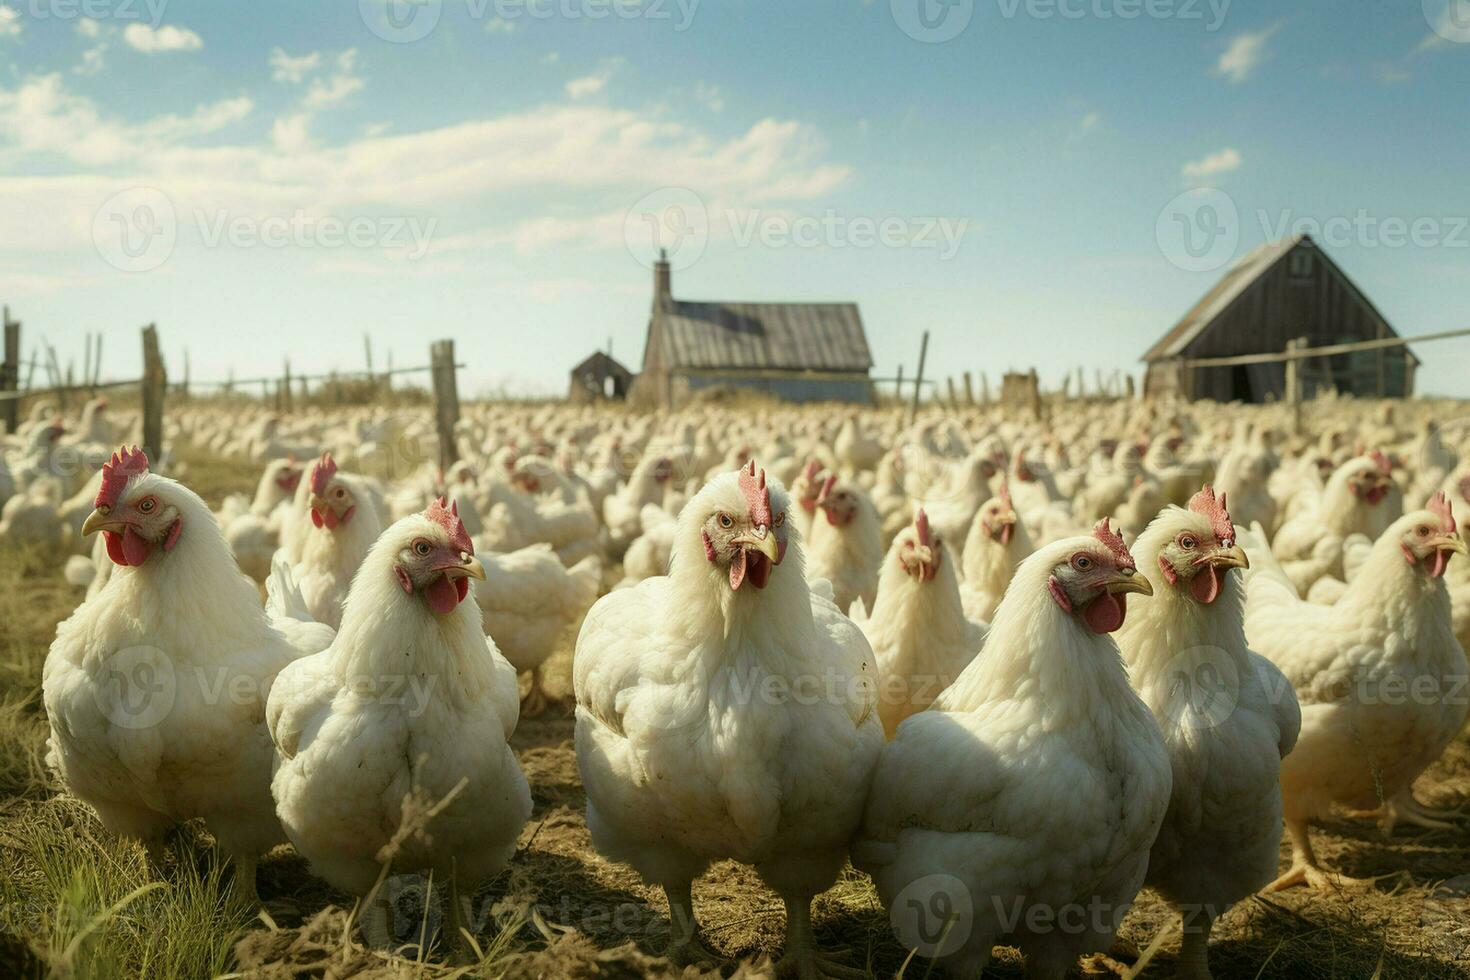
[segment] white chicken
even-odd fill
[[[807,548],[807,576],[809,581],[824,579],[831,583],[834,602],[840,610],[847,611],[859,598],[871,609],[878,589],[879,569],[884,554],[879,517],[868,496],[854,483],[829,475],[823,482],[816,502],[824,515],[814,522]]]
[[[1150,524],[1131,548],[1154,589],[1154,599],[1127,620],[1117,636],[1134,687],[1159,723],[1173,767],[1171,804],[1151,853],[1147,881],[1177,908],[1184,919],[1178,977],[1208,979],[1208,940],[1214,921],[1234,904],[1273,880],[1277,871],[1282,831],[1280,765],[1295,743],[1301,721],[1300,707],[1277,667],[1247,648],[1244,630],[1242,584],[1229,570],[1247,566],[1223,494],[1217,499],[1208,485],[1189,500],[1188,510],[1170,506]]]
[[[483,569],[456,514],[437,500],[422,514],[405,517],[383,532],[364,562],[342,612],[342,626],[329,649],[295,662],[280,675],[267,705],[266,720],[280,760],[270,786],[284,830],[318,876],[352,895],[365,896],[378,878],[387,845],[393,840],[414,800],[447,801],[423,833],[404,837],[390,856],[393,870],[433,872],[435,881],[449,881],[452,935],[462,942],[461,888],[471,888],[506,865],[532,808],[528,784],[508,742],[518,721],[516,673],[483,633],[475,602],[466,603],[470,578],[483,578]]]
[[[1300,595],[1305,595],[1316,580],[1325,575],[1345,580],[1340,546],[1347,536],[1356,532],[1377,540],[1386,527],[1401,515],[1389,461],[1381,452],[1356,457],[1339,467],[1330,477],[1314,505],[1287,520],[1271,541],[1272,551]]]
[[[51,729],[49,762],[70,791],[93,807],[108,830],[140,840],[156,855],[168,830],[183,821],[201,817],[224,853],[237,861],[238,879],[248,894],[254,895],[254,864],[259,855],[285,839],[268,792],[273,754],[263,722],[266,699],[279,670],[308,649],[296,649],[268,623],[255,586],[238,569],[208,506],[184,485],[149,472],[147,457],[136,448],[115,454],[104,467],[101,488],[83,533],[102,532],[114,570],[104,587],[59,626],[43,672],[44,701]]]
[[[383,528],[373,494],[362,479],[339,471],[331,453],[325,453],[313,465],[303,486],[298,489],[298,501],[304,495],[311,526],[305,527],[305,517],[296,507],[285,519],[296,524],[293,536],[283,534],[282,548],[286,548],[290,575],[300,589],[312,618],[335,629],[340,623],[343,608],[353,577]]]
[[[1437,493],[1426,508],[1401,517],[1380,537],[1364,567],[1334,606],[1321,606],[1302,600],[1267,548],[1259,527],[1239,535],[1253,565],[1247,576],[1246,633],[1252,647],[1277,664],[1292,685],[1302,706],[1302,725],[1297,747],[1283,764],[1281,780],[1286,825],[1293,847],[1293,867],[1270,886],[1275,890],[1303,883],[1320,890],[1331,885],[1310,844],[1308,821],[1326,815],[1334,804],[1361,809],[1382,806],[1387,825],[1401,821],[1442,828],[1442,816],[1415,802],[1410,791],[1415,778],[1438,757],[1466,720],[1463,686],[1467,668],[1464,652],[1453,633],[1449,600],[1443,577],[1451,555],[1467,553],[1446,499]]]
[[[887,738],[892,738],[901,721],[926,707],[959,676],[985,643],[986,625],[965,618],[953,558],[941,536],[931,530],[925,510],[918,510],[913,524],[896,537],[883,562],[877,597],[870,616],[861,608],[853,615],[874,650],[880,687],[879,712]]]
[[[269,575],[273,556],[279,545],[281,523],[289,517],[291,501],[303,476],[303,468],[292,456],[269,461],[262,474],[255,495],[247,510],[232,516],[224,525],[226,539],[242,570],[257,582],[263,582]]]
[[[937,936],[931,952],[958,976],[980,977],[997,941],[1015,945],[1028,957],[1028,977],[1063,978],[1081,954],[1108,949],[1124,913],[1143,884],[1150,851],[1170,801],[1171,765],[1156,722],[1130,685],[1112,633],[1125,623],[1127,593],[1152,594],[1120,538],[1102,522],[1093,535],[1046,545],[1023,563],[992,624],[985,649],[928,710],[910,717],[882,751],[853,860],[873,877],[881,898],[895,916],[910,913],[895,902],[908,890],[905,903],[928,886],[956,893],[931,896],[969,913]]]
[[[682,510],[670,574],[606,596],[593,608],[579,637],[575,658],[578,765],[588,798],[587,820],[594,844],[607,857],[630,864],[668,896],[671,915],[671,959],[683,963],[714,957],[699,939],[690,886],[712,861],[730,858],[752,865],[787,906],[786,951],[777,969],[810,978],[841,971],[818,955],[810,924],[810,900],[837,879],[859,819],[882,735],[874,704],[873,657],[860,631],[830,603],[808,593],[800,546],[788,520],[789,496],[751,467],[717,477]],[[801,697],[780,694],[823,684]]]
[[[997,495],[982,505],[970,527],[963,554],[963,580],[960,586],[960,593],[965,614],[971,620],[988,623],[994,614],[1019,565],[1034,550],[1029,533],[1016,512],[1010,496],[1008,482],[1003,482]]]

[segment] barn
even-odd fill
[[[857,304],[849,303],[767,303],[676,300],[672,295],[670,266],[665,255],[655,263],[654,293],[642,368],[632,400],[646,407],[677,407],[703,391],[734,388],[753,390],[796,402],[830,401],[870,404],[875,399],[870,374],[873,363]]]
[[[1311,347],[1399,336],[1375,306],[1331,258],[1306,234],[1261,245],[1235,263],[1224,277],[1144,355],[1146,397],[1177,393],[1185,398],[1256,403],[1283,398],[1287,376],[1283,363],[1190,367],[1185,360],[1285,351],[1288,341],[1304,336]],[[1305,398],[1325,389],[1366,397],[1405,397],[1412,396],[1417,357],[1405,346],[1303,360],[1299,373]]]
[[[571,369],[568,398],[571,402],[584,403],[606,400],[625,400],[628,396],[636,375],[606,352],[597,351]]]

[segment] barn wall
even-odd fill
[[[784,376],[770,372],[763,372],[757,377],[736,372],[720,373],[701,373],[695,374],[680,374],[675,378],[676,400],[682,395],[713,387],[724,386],[747,388],[793,402],[835,401],[868,404],[873,401],[872,383],[865,378],[840,377],[824,378],[807,374]]]
[[[1284,350],[1290,338],[1307,337],[1311,347],[1391,336],[1386,323],[1347,280],[1314,248],[1308,248],[1313,266],[1309,277],[1292,276],[1292,254],[1283,257],[1254,283],[1186,349],[1186,357],[1202,358]],[[1390,398],[1408,395],[1403,349],[1390,350],[1306,362],[1303,372],[1304,393],[1308,395],[1330,383],[1345,393],[1371,397],[1380,393],[1380,358],[1382,362],[1382,393]],[[1243,399],[1257,402],[1285,395],[1285,368],[1279,363],[1238,368],[1220,367],[1194,369],[1189,380],[1192,396],[1220,401]]]

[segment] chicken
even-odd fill
[[[847,610],[860,598],[867,608],[872,608],[878,588],[879,568],[884,555],[879,517],[868,496],[854,483],[829,475],[824,482],[816,501],[825,518],[814,522],[807,550],[807,576],[810,582],[825,578],[832,585],[834,602],[841,611]]]
[[[374,886],[386,857],[397,872],[432,870],[435,881],[449,881],[452,935],[459,938],[464,924],[460,889],[471,889],[506,866],[532,808],[528,783],[508,743],[518,721],[516,672],[484,634],[475,601],[466,603],[470,578],[485,577],[471,541],[454,511],[438,500],[422,514],[405,517],[389,527],[373,545],[348,595],[340,630],[329,649],[295,662],[279,677],[266,709],[266,721],[280,760],[270,787],[284,831],[317,875],[347,893],[364,897]],[[423,833],[404,837],[396,849],[387,848],[411,812],[425,804],[446,802]]]
[[[622,585],[632,585],[647,578],[667,574],[677,524],[674,517],[657,505],[647,503],[642,510],[641,517],[643,532],[629,547],[623,558],[624,578]]]
[[[648,456],[638,462],[629,477],[628,483],[604,499],[602,507],[603,519],[609,534],[609,555],[615,560],[620,560],[629,545],[642,533],[641,510],[645,504],[663,504],[673,472],[673,460],[663,456]]]
[[[699,939],[690,885],[713,861],[730,858],[751,865],[786,904],[786,948],[777,970],[809,978],[843,972],[817,952],[810,925],[810,900],[836,880],[859,820],[883,734],[875,709],[873,656],[860,631],[831,604],[808,592],[798,535],[790,523],[788,493],[751,467],[713,479],[681,511],[670,574],[607,595],[594,606],[579,636],[574,662],[577,713],[576,746],[593,843],[607,858],[627,863],[667,894],[671,917],[670,958],[681,964],[714,957]]]
[[[942,537],[930,529],[926,513],[920,508],[912,526],[897,536],[883,563],[877,598],[870,616],[860,609],[854,616],[874,651],[880,682],[879,714],[887,737],[891,739],[900,722],[926,707],[955,680],[980,650],[985,640],[986,626],[965,618],[952,554],[947,552]]]
[[[290,575],[300,589],[312,618],[335,629],[339,626],[343,607],[353,577],[383,528],[373,495],[362,478],[339,472],[331,453],[325,453],[312,466],[306,483],[297,492],[298,501],[305,492],[305,513],[309,514],[311,527],[304,527],[304,516],[296,508],[285,520],[296,522],[295,538],[283,537],[282,546],[286,549]]]
[[[985,501],[994,496],[989,482],[1000,471],[1003,464],[985,450],[978,450],[971,453],[953,477],[953,482],[950,486],[932,489],[927,498],[916,505],[924,509],[935,530],[948,541],[960,558],[967,534],[976,514]]]
[[[809,540],[816,521],[817,501],[826,478],[826,474],[822,463],[819,459],[813,458],[808,460],[801,472],[792,483],[790,492],[796,506],[792,509],[791,518],[795,529],[803,540]]]
[[[1276,667],[1246,646],[1243,618],[1243,589],[1232,569],[1246,566],[1246,553],[1238,546],[1225,499],[1207,486],[1188,501],[1188,510],[1170,506],[1153,520],[1131,548],[1156,597],[1126,621],[1117,638],[1133,685],[1160,725],[1173,770],[1171,803],[1149,859],[1147,883],[1171,902],[1183,917],[1183,934],[1177,977],[1209,978],[1207,943],[1213,922],[1231,906],[1270,882],[1277,872],[1282,832],[1280,762],[1294,746],[1302,718],[1295,696]]]
[[[1300,595],[1306,594],[1317,579],[1325,575],[1345,580],[1340,547],[1343,539],[1356,531],[1376,540],[1388,525],[1400,515],[1402,507],[1395,507],[1396,489],[1387,457],[1380,452],[1357,457],[1340,466],[1328,480],[1314,506],[1304,510],[1285,522],[1271,543],[1273,552]]]
[[[254,864],[259,855],[285,839],[269,794],[273,752],[263,722],[266,700],[279,671],[308,649],[294,648],[266,619],[255,585],[240,572],[206,503],[180,483],[149,472],[147,456],[135,448],[119,452],[104,466],[101,487],[83,533],[101,532],[114,569],[103,588],[60,624],[43,669],[43,694],[50,730],[48,761],[68,790],[93,807],[109,831],[141,840],[156,856],[170,827],[201,817],[223,852],[237,861],[238,880],[249,895],[254,893]]]
[[[279,545],[280,525],[290,514],[290,504],[303,475],[303,469],[292,456],[274,460],[266,465],[248,510],[235,516],[224,525],[226,538],[242,570],[257,582],[263,582],[269,575],[273,556]]]
[[[1302,707],[1301,734],[1296,748],[1283,764],[1281,778],[1286,826],[1293,846],[1293,865],[1270,887],[1279,889],[1302,883],[1321,889],[1330,883],[1311,846],[1307,825],[1336,804],[1360,810],[1382,805],[1388,826],[1400,820],[1441,827],[1440,817],[1414,801],[1410,789],[1415,778],[1440,755],[1465,722],[1466,712],[1462,688],[1467,669],[1465,653],[1453,634],[1449,598],[1443,578],[1450,557],[1467,552],[1447,500],[1437,493],[1425,509],[1401,517],[1378,539],[1368,560],[1336,604],[1324,607],[1301,600],[1267,548],[1259,526],[1239,535],[1253,565],[1247,576],[1246,635],[1252,646],[1278,666],[1294,688]]]
[[[963,580],[960,586],[960,593],[965,615],[971,620],[988,623],[993,616],[1018,566],[1033,550],[1029,533],[1017,514],[1010,496],[1008,483],[1003,482],[998,494],[983,504],[969,530],[964,551]]]
[[[580,628],[583,617],[596,599],[601,581],[601,561],[592,555],[567,570],[550,546],[541,544],[507,554],[489,555],[485,561],[486,585],[475,595],[483,616],[483,629],[518,672],[530,672],[530,687],[519,713],[526,718],[538,716],[545,710],[546,697],[542,687],[542,667],[566,635]]]
[[[1028,957],[1028,977],[1064,977],[1080,954],[1108,949],[1124,912],[1142,886],[1152,846],[1170,801],[1170,761],[1154,718],[1131,687],[1111,633],[1125,623],[1127,593],[1152,594],[1120,538],[1101,522],[1093,535],[1047,544],[1024,562],[996,614],[984,650],[928,710],[910,717],[882,751],[859,838],[853,843],[853,864],[871,874],[905,944],[935,956],[956,976],[979,977],[998,941],[1016,946]],[[954,926],[910,921],[919,910],[936,907],[966,911]]]

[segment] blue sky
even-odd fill
[[[1283,232],[1311,230],[1404,334],[1470,326],[1470,239],[1463,95],[1470,83],[1470,0],[1278,3],[1252,0],[417,0],[205,2],[201,0],[0,0],[0,295],[27,330],[80,364],[84,333],[104,330],[109,375],[137,371],[136,326],[156,321],[175,370],[187,346],[196,379],[275,374],[288,354],[296,371],[360,368],[364,331],[401,366],[424,361],[430,339],[456,337],[469,391],[561,392],[569,366],[611,338],[616,356],[638,366],[649,304],[653,221],[673,253],[675,296],[694,299],[858,301],[882,375],[914,362],[924,328],[940,375],[1037,367],[1048,382],[1077,366],[1138,371],[1137,357],[1221,275],[1230,259]],[[1426,347],[1421,389],[1470,397],[1465,341]]]

